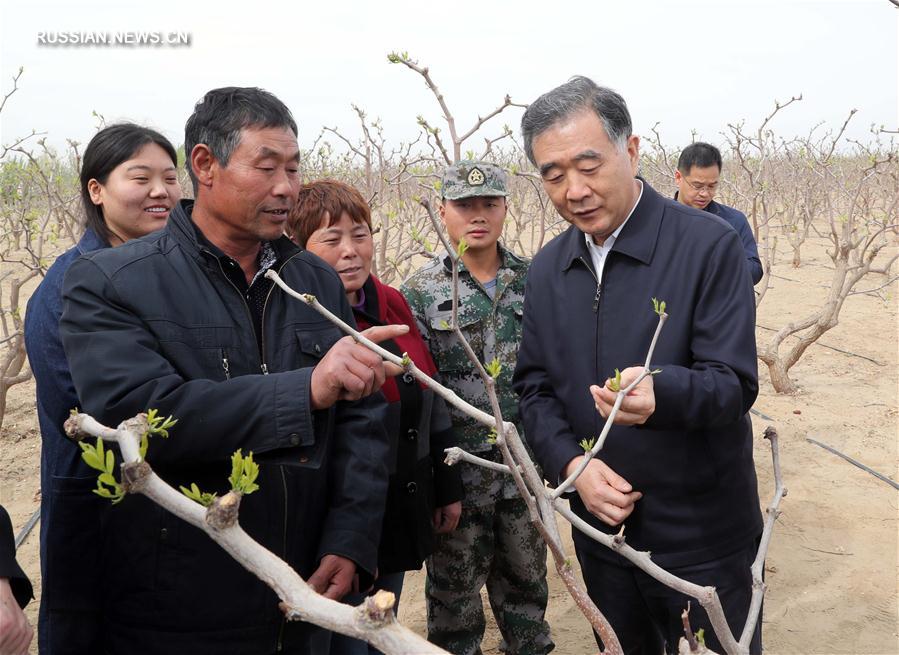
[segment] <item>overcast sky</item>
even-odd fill
[[[821,120],[835,128],[852,108],[859,109],[851,135],[864,138],[871,123],[897,127],[897,76],[899,11],[886,0],[845,0],[585,1],[553,0],[414,2],[391,0],[275,3],[264,0],[113,2],[1,0],[0,87],[5,95],[19,66],[26,68],[18,90],[0,116],[3,144],[36,128],[58,146],[70,137],[86,143],[95,129],[94,110],[111,120],[127,119],[157,127],[179,145],[183,140],[183,125],[197,99],[208,89],[228,85],[256,85],[274,92],[292,109],[300,127],[300,144],[308,147],[324,125],[337,126],[353,138],[359,135],[351,102],[382,120],[390,142],[414,138],[418,113],[439,125],[440,111],[419,76],[404,67],[386,63],[389,50],[405,50],[431,70],[462,130],[498,105],[506,93],[523,103],[579,73],[618,90],[628,101],[637,133],[645,134],[657,121],[666,144],[684,145],[694,128],[700,138],[720,143],[727,123],[745,119],[753,127],[780,101],[802,93],[804,99],[781,114],[772,127],[784,136],[803,133]],[[190,46],[128,47],[39,46],[38,33],[69,32],[188,32]],[[486,136],[498,134],[505,122],[517,130],[521,109],[494,119]]]

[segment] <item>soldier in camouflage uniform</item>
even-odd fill
[[[463,462],[459,464],[465,494],[460,522],[454,533],[437,536],[437,547],[427,562],[428,640],[457,655],[480,654],[485,622],[480,590],[486,583],[489,600],[505,643],[500,647],[507,653],[522,655],[549,653],[554,646],[544,617],[548,594],[546,579],[546,546],[528,519],[528,513],[511,476]],[[506,213],[506,173],[487,162],[463,161],[444,170],[440,213],[455,248],[463,238],[467,246],[459,266],[458,326],[484,365],[496,358],[501,365],[496,387],[503,418],[516,424],[521,435],[517,398],[511,385],[521,333],[521,319],[528,262],[498,244]],[[412,276],[402,287],[446,385],[469,403],[492,414],[485,387],[452,329],[452,272],[449,255],[428,264]],[[458,446],[483,458],[500,462],[503,457],[490,441],[490,429],[450,406]]]

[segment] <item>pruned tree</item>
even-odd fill
[[[0,428],[3,422],[9,388],[32,379],[26,360],[23,321],[27,286],[35,279],[43,276],[52,260],[51,252],[57,244],[73,241],[79,218],[78,211],[77,172],[79,163],[78,142],[69,141],[67,154],[61,156],[48,146],[43,135],[33,130],[30,134],[0,147],[0,262],[3,266],[0,276]],[[0,113],[5,108],[7,101],[16,93],[23,71],[21,67],[12,80],[12,88],[0,102]]]
[[[800,145],[810,153],[808,163],[817,181],[815,188],[821,206],[820,211],[829,229],[829,256],[833,264],[833,272],[825,295],[820,306],[803,318],[781,327],[759,350],[758,356],[768,367],[772,385],[779,393],[796,393],[799,389],[788,373],[813,343],[838,324],[840,313],[847,299],[857,291],[856,286],[869,275],[880,275],[884,286],[894,281],[893,268],[899,253],[890,250],[899,221],[899,185],[899,158],[893,138],[884,144],[880,131],[876,131],[873,146],[852,141],[853,151],[841,154],[837,145],[854,113],[853,109],[842,129],[832,139],[815,141],[806,140]],[[787,344],[789,336],[796,340]]]
[[[739,199],[739,207],[744,208],[755,237],[763,270],[763,277],[756,286],[756,306],[760,305],[770,286],[770,273],[777,245],[776,235],[772,234],[772,225],[781,208],[773,194],[776,177],[775,166],[778,160],[780,145],[769,125],[779,113],[794,103],[802,100],[802,94],[792,97],[786,102],[775,101],[775,107],[752,132],[746,130],[745,122],[728,123],[728,132],[724,134],[739,172],[722,185],[735,197]]]

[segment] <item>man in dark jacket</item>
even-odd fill
[[[33,636],[33,630],[22,610],[33,597],[31,583],[15,559],[15,546],[11,521],[5,509],[0,504],[0,655],[18,655],[26,653]]]
[[[745,214],[734,208],[715,202],[714,197],[717,191],[722,167],[722,158],[719,150],[713,145],[702,142],[695,142],[683,150],[680,155],[674,177],[678,190],[675,195],[675,199],[684,204],[713,214],[723,219],[735,229],[740,238],[745,254],[746,262],[753,284],[757,284],[763,276],[763,269],[759,257],[756,241]]]
[[[260,464],[259,491],[243,499],[239,523],[254,539],[292,565],[318,592],[337,600],[350,590],[356,574],[369,581],[374,573],[387,481],[387,443],[380,422],[385,403],[377,392],[387,373],[379,357],[354,342],[316,312],[273,286],[263,273],[274,268],[292,288],[315,295],[318,301],[352,324],[354,319],[338,277],[329,266],[283,237],[281,232],[299,189],[297,127],[285,105],[261,89],[227,88],[207,92],[186,124],[185,149],[197,201],[184,201],[172,214],[166,228],[143,239],[86,255],[73,264],[66,277],[60,333],[83,410],[109,425],[152,407],[179,420],[169,439],[152,441],[146,458],[164,479],[175,486],[196,482],[203,491],[224,492],[233,450],[253,451]],[[282,621],[275,594],[202,533],[138,495],[110,509],[104,529],[102,568],[93,575],[103,589],[105,653],[328,653],[328,634],[309,625]],[[370,331],[376,341],[406,330],[383,326]]]
[[[623,522],[627,541],[634,548],[651,551],[654,562],[695,583],[716,585],[733,629],[742,629],[751,593],[750,567],[761,527],[748,412],[758,392],[752,291],[737,234],[720,219],[662,197],[636,175],[640,151],[625,102],[618,94],[579,76],[531,103],[521,122],[525,148],[558,212],[573,225],[535,255],[526,286],[522,338],[514,381],[526,433],[546,476],[554,485],[565,479],[582,460],[581,440],[598,436],[616,396],[604,383],[615,368],[622,369],[622,388],[639,374],[656,325],[651,298],[665,300],[670,317],[659,340],[652,365],[662,373],[644,379],[623,402],[603,449],[574,483],[573,510],[597,529],[616,533]],[[575,545],[589,593],[617,633],[626,653],[676,652],[681,629],[679,615],[689,601],[576,530]],[[719,648],[705,613],[695,602],[690,616],[694,629],[705,628],[707,646]],[[758,634],[752,652],[761,649]]]

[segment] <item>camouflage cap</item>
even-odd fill
[[[501,168],[488,162],[467,160],[463,160],[444,169],[441,181],[442,198],[453,200],[476,196],[507,196],[507,175]]]

